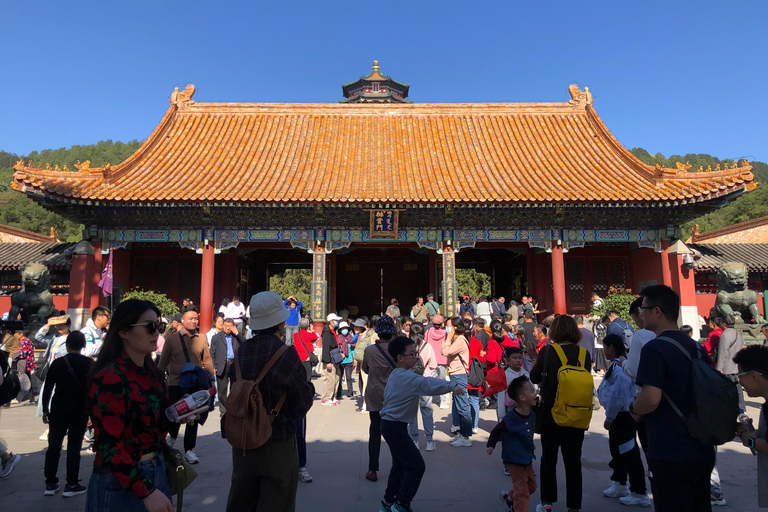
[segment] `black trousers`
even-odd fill
[[[711,512],[710,493],[710,476],[715,463],[715,453],[713,448],[711,456],[702,461],[694,463],[683,463],[654,459],[649,459],[648,463],[651,474],[651,484],[656,512]]]
[[[541,437],[542,452],[540,467],[540,494],[542,503],[555,503],[557,499],[557,476],[556,471],[558,459],[558,451],[562,451],[566,480],[566,507],[574,509],[581,509],[582,499],[582,478],[581,457],[585,431],[580,429],[558,426],[552,418],[551,409],[542,410],[543,418]]]
[[[347,391],[349,397],[353,396],[354,392],[353,388],[352,377],[353,363],[347,363],[339,365],[342,374],[347,385]],[[342,394],[342,380],[340,377],[336,397],[338,399],[340,399]]]
[[[369,432],[369,444],[368,448],[369,454],[369,471],[379,471],[379,460],[381,444],[381,419],[379,411],[370,411],[369,414],[370,423]]]
[[[77,485],[79,477],[80,453],[87,424],[87,418],[69,418],[50,414],[49,421],[48,448],[45,457],[44,474],[47,484],[55,484],[59,482],[57,473],[64,437],[67,436],[67,456],[66,465],[67,473],[66,480],[68,485]]]
[[[381,432],[391,452],[393,463],[384,496],[384,500],[389,503],[394,503],[395,497],[400,504],[410,504],[418,490],[425,471],[425,463],[418,449],[409,435],[407,423],[381,420]]]
[[[232,366],[234,362],[234,359],[228,359],[225,364],[225,368],[222,377],[216,376],[217,384],[219,408],[222,417],[226,411],[226,403],[228,395],[229,386],[233,383],[234,377],[234,369]]]
[[[612,459],[610,466],[613,470],[611,480],[625,486],[629,476],[630,491],[639,494],[643,494],[647,492],[644,469],[636,437],[637,424],[631,417],[629,412],[623,411],[618,413],[611,425],[609,433],[609,446]]]
[[[197,421],[192,425],[186,424],[183,446],[185,452],[195,448],[198,429],[198,423]],[[175,403],[180,400],[184,395],[184,394],[179,386],[169,386],[168,389],[169,400],[171,404]],[[175,439],[178,437],[181,424],[174,422],[169,422],[168,429],[170,436]]]

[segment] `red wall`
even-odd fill
[[[658,285],[663,283],[662,275],[661,254],[655,252],[653,249],[645,248],[630,251],[633,280],[632,281],[632,292],[636,294],[639,290],[639,283],[643,281],[656,280]]]

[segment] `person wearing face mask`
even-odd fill
[[[349,325],[345,320],[339,323],[336,336],[338,345],[344,357],[339,366],[339,371],[340,377],[335,397],[336,401],[340,401],[342,393],[342,385],[341,376],[346,381],[347,387],[347,396],[350,400],[354,398],[354,392],[352,378],[354,355],[354,333]]]
[[[331,356],[331,351],[339,347],[336,334],[336,327],[338,322],[342,320],[338,315],[332,313],[327,316],[327,321],[324,327],[321,335],[322,347],[322,356],[324,384],[321,405],[338,405],[340,402],[334,398],[340,381],[341,370],[338,363],[333,363]]]
[[[436,378],[448,381],[448,361],[446,356],[442,355],[441,350],[442,344],[450,331],[450,317],[447,322],[448,326],[445,325],[446,321],[442,315],[436,314],[431,317],[432,328],[428,329],[424,334],[424,341],[430,344],[434,352],[437,365],[436,371]],[[441,409],[447,409],[451,407],[451,395],[448,393],[434,398]]]

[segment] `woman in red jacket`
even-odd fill
[[[479,415],[480,409],[480,398],[484,390],[483,387],[474,387],[468,384],[467,388],[467,392],[470,408],[472,423],[472,433],[476,434],[478,430]],[[473,336],[470,340],[469,345],[469,361],[464,362],[467,367],[468,372],[472,359],[477,358],[481,363],[485,363],[485,359],[486,353],[483,349],[481,341]],[[467,332],[472,332],[469,328]],[[465,319],[465,322],[470,322]]]
[[[309,353],[314,352],[315,344],[319,337],[317,333],[311,330],[311,324],[310,319],[305,317],[300,319],[298,327],[299,331],[293,334],[293,344],[297,351],[301,362],[307,373],[307,378],[311,383],[312,371],[312,367],[309,359]]]

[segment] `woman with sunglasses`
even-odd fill
[[[170,487],[166,472],[166,463],[161,453],[161,447],[168,431],[164,410],[169,405],[162,372],[155,365],[152,356],[157,346],[158,335],[165,331],[165,324],[161,322],[159,309],[150,302],[133,299],[121,303],[114,312],[111,324],[92,370],[88,390],[88,408],[95,430],[94,449],[96,456],[87,494],[86,512],[125,512],[130,511],[173,512]]]

